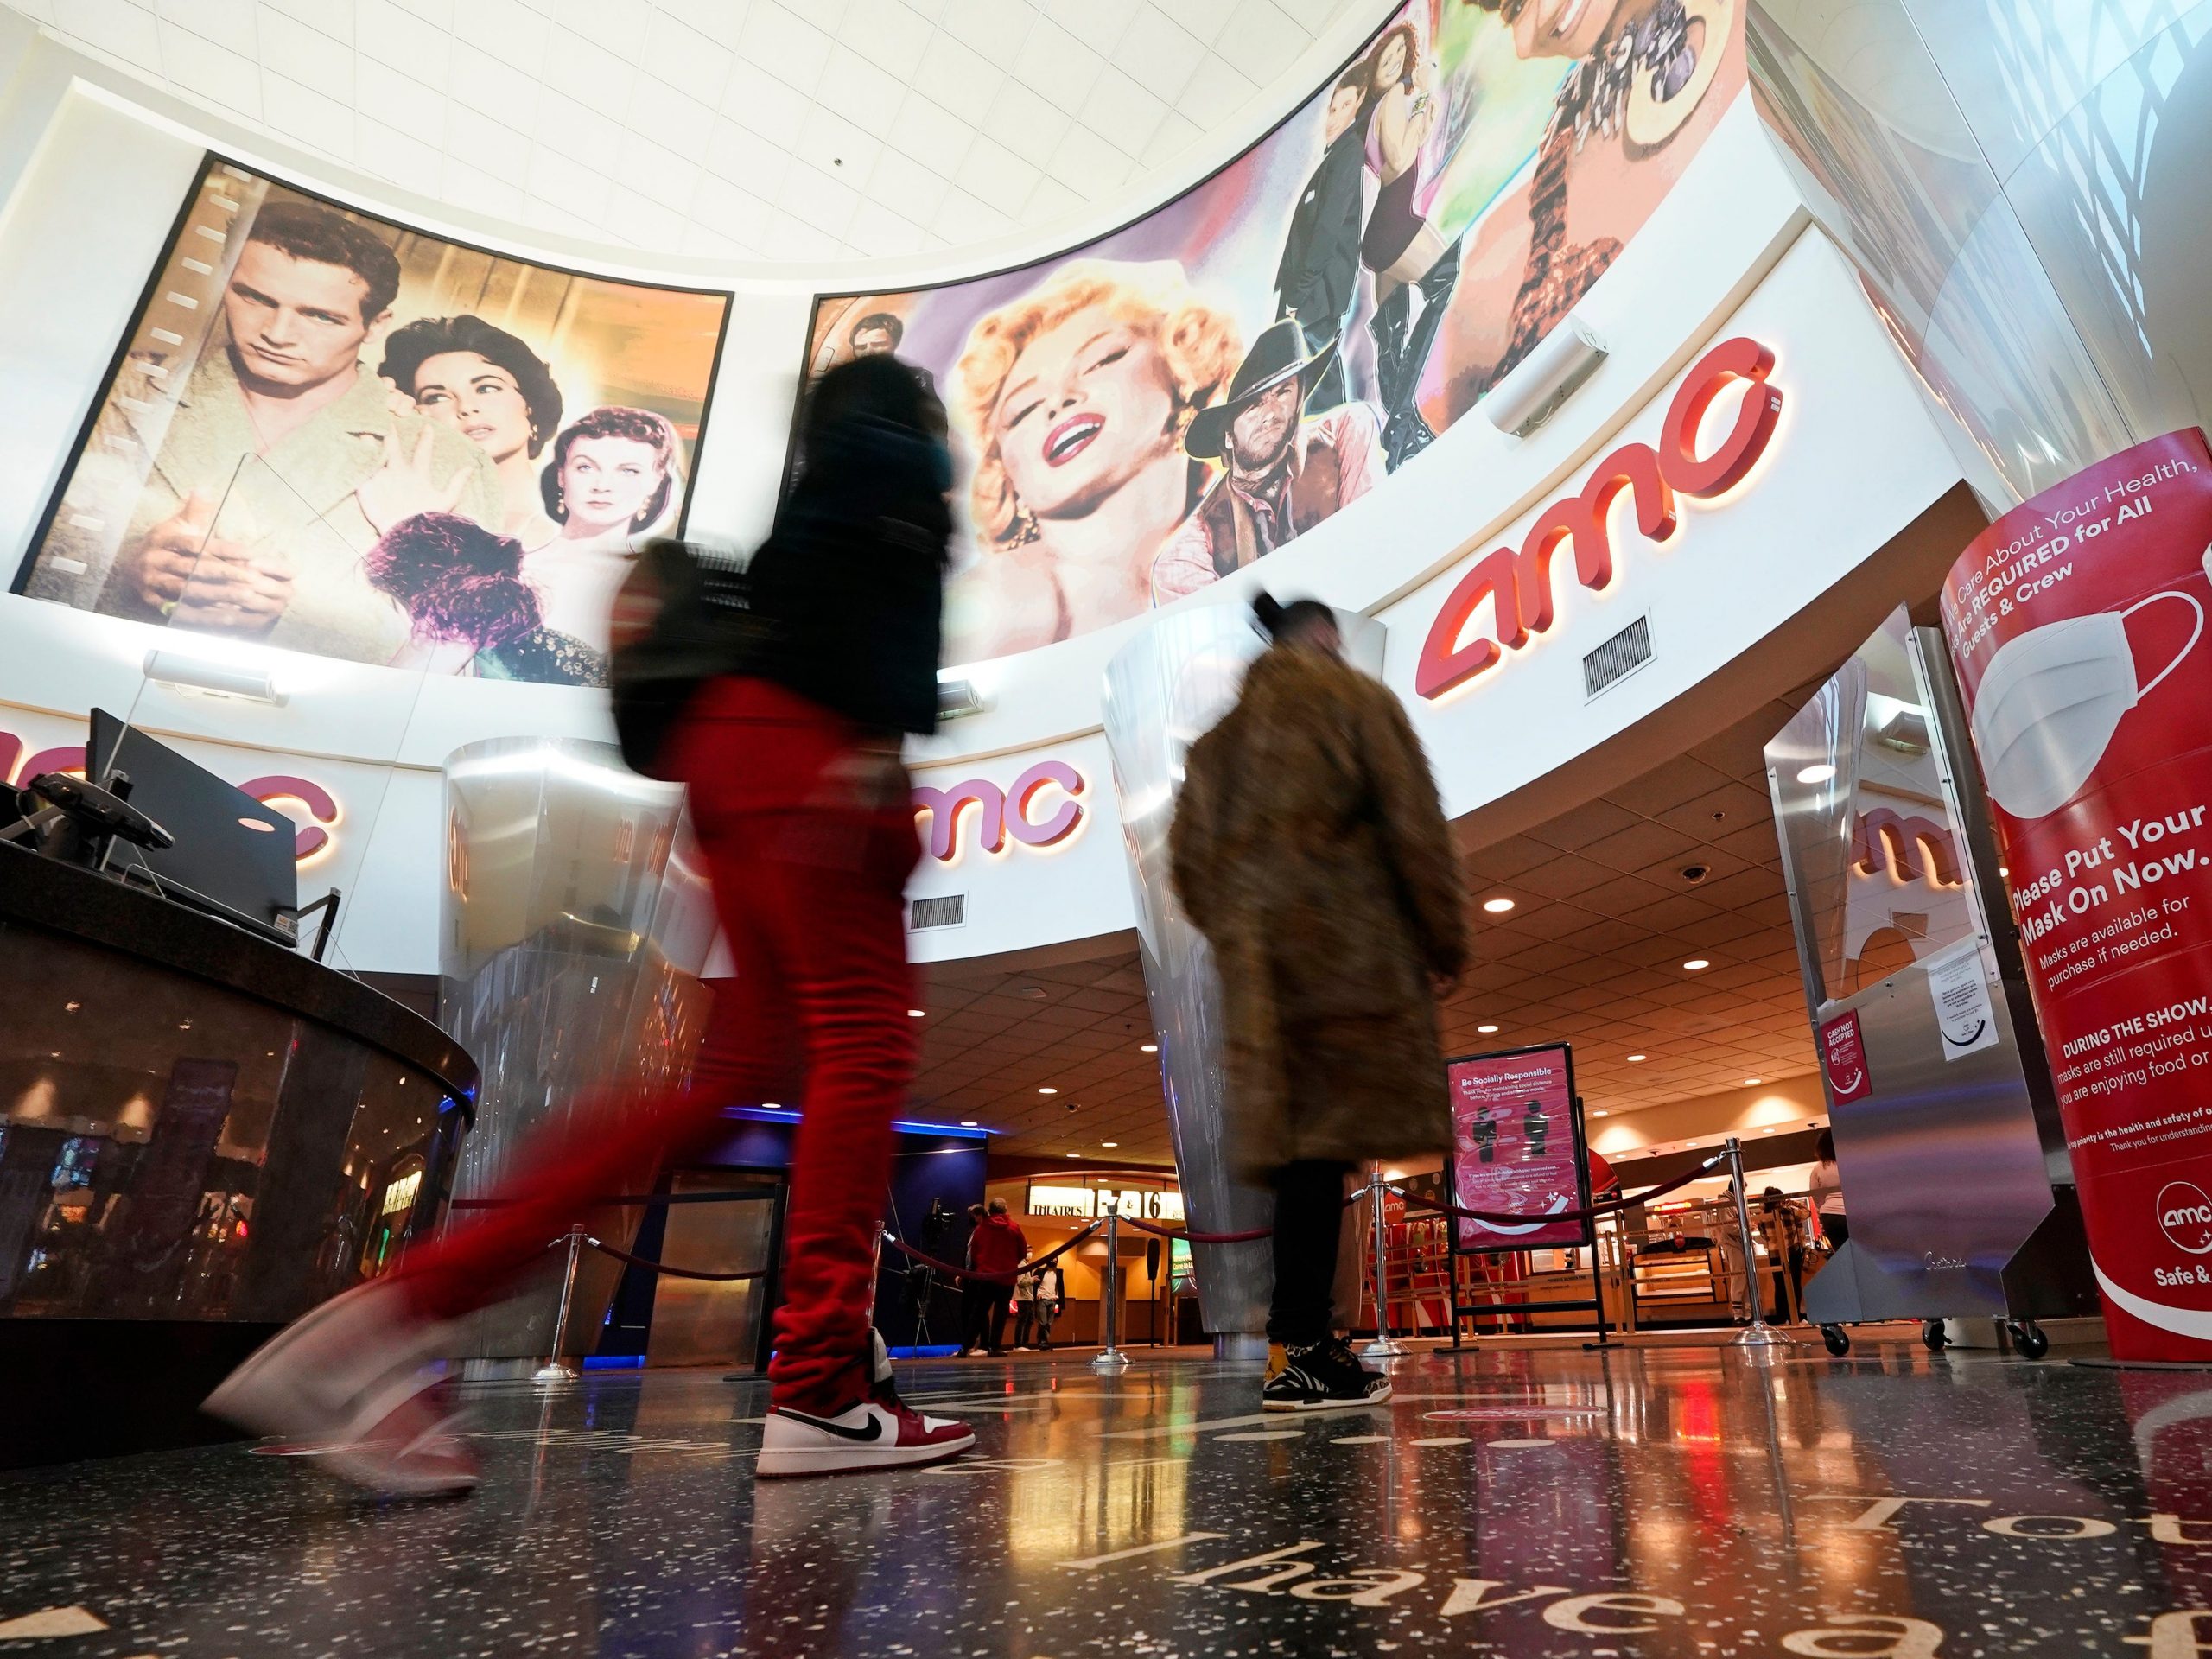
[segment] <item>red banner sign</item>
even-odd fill
[[[1453,1129],[1452,1182],[1454,1201],[1463,1208],[1538,1218],[1522,1223],[1496,1224],[1455,1217],[1459,1249],[1494,1250],[1558,1247],[1587,1243],[1588,1230],[1583,1221],[1545,1222],[1541,1217],[1581,1207],[1580,1167],[1568,1049],[1558,1046],[1453,1060],[1446,1064]]]
[[[1996,820],[2033,999],[2049,1054],[2114,1355],[2134,1359],[2212,1360],[2212,759],[2204,711],[2212,706],[2212,645],[2204,640],[2212,527],[2212,453],[2194,429],[2133,447],[2016,508],[1977,537],[1946,581],[1942,609]]]

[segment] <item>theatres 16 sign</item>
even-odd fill
[[[1741,482],[1767,449],[1783,405],[1783,393],[1767,383],[1776,360],[1769,347],[1739,336],[1712,348],[1688,372],[1669,404],[1658,445],[1631,442],[1611,453],[1592,469],[1580,492],[1555,501],[1538,517],[1517,549],[1499,548],[1474,564],[1451,590],[1421,648],[1414,687],[1422,698],[1436,699],[1500,664],[1507,649],[1519,649],[1554,624],[1553,564],[1562,550],[1571,547],[1576,579],[1592,592],[1607,588],[1616,573],[1609,514],[1624,492],[1629,496],[1638,531],[1650,541],[1666,543],[1679,531],[1678,496],[1712,502]],[[1738,380],[1747,383],[1730,429],[1709,453],[1699,453],[1702,422],[1717,398]],[[1491,632],[1470,633],[1470,626],[1485,599],[1491,604]]]

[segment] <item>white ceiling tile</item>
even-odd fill
[[[541,93],[533,134],[537,142],[571,158],[601,168],[607,168],[620,150],[626,130],[620,122],[588,108],[548,86]]]
[[[639,247],[647,248],[671,246],[680,239],[685,219],[683,215],[619,182],[612,192],[607,219],[608,230]]]
[[[1215,45],[1227,29],[1240,0],[1175,0],[1171,14],[1179,25],[1203,44],[1210,47]]]
[[[1014,222],[1006,215],[956,187],[949,192],[936,217],[938,231],[956,244],[984,242],[1006,235]]]
[[[1294,26],[1270,0],[1242,0],[1229,23],[1215,42],[1215,50],[1249,80],[1268,82],[1296,60],[1301,45]]]
[[[865,194],[871,200],[886,207],[919,226],[933,220],[950,186],[947,179],[895,149],[887,148],[879,156],[868,179]]]
[[[637,61],[653,10],[649,0],[558,0],[550,10],[557,23],[598,47],[601,52],[633,63]]]
[[[274,10],[304,23],[350,45],[354,43],[355,17],[353,0],[264,0],[260,10]],[[282,71],[282,64],[264,55],[264,65]]]
[[[772,215],[763,241],[763,250],[772,260],[810,261],[836,258],[844,251],[841,239],[779,210]]]
[[[451,31],[455,9],[455,0],[397,0],[398,3],[415,15],[448,32]]]
[[[859,202],[858,192],[830,175],[794,159],[778,194],[777,205],[781,210],[827,233],[841,236]]]
[[[988,137],[977,136],[953,180],[955,185],[1009,218],[1019,213],[1039,175],[1039,168]]]
[[[447,200],[469,210],[510,219],[518,216],[524,200],[521,190],[512,180],[483,172],[448,155],[445,164],[441,194]]]
[[[733,64],[729,82],[720,105],[721,112],[755,132],[774,138],[793,130],[804,114],[810,102],[809,94],[741,58]]]
[[[257,52],[255,0],[159,0],[156,9],[161,19],[232,51],[252,58]]]
[[[162,63],[167,77],[186,84],[214,102],[257,119],[260,113],[260,79],[257,62],[252,55],[236,52],[171,22],[163,22],[160,28]]]
[[[365,59],[358,63],[355,79],[357,98],[361,108],[376,111],[380,124],[412,136],[416,139],[442,151],[446,147],[447,95],[398,70]]]
[[[1344,8],[1342,0],[1275,0],[1275,3],[1296,24],[1309,34],[1317,36],[1333,25]]]
[[[264,119],[273,130],[350,162],[353,157],[353,108],[264,67],[262,92]]]
[[[690,158],[695,165],[699,160],[718,119],[712,108],[640,71],[633,86],[628,125],[656,143]]]
[[[857,208],[846,233],[846,240],[857,252],[868,257],[899,257],[920,251],[925,238],[921,228],[878,202],[864,200]]]
[[[639,61],[640,68],[709,106],[718,104],[726,86],[734,53],[685,23],[661,12],[653,14]]]
[[[740,48],[744,56],[802,92],[811,93],[821,76],[831,48],[831,38],[798,14],[773,0],[756,0],[747,17]]]
[[[1046,0],[1044,15],[1102,56],[1111,56],[1142,0]]]
[[[735,49],[741,41],[748,0],[657,0],[658,7],[726,48]]]
[[[542,89],[537,79],[473,46],[456,41],[448,78],[448,94],[455,101],[524,130],[532,130]],[[360,105],[365,109],[379,109],[381,99],[372,87],[371,76],[391,76],[398,73],[364,59],[356,69]],[[396,116],[385,115],[385,119],[397,121]]]
[[[1010,67],[1017,56],[1038,14],[1031,0],[958,0],[944,13],[941,28],[1000,67]]]
[[[9,0],[9,3],[15,9],[38,23],[52,26],[56,25],[55,10],[56,0]]]
[[[798,158],[857,191],[863,189],[882,146],[875,138],[818,103],[809,113],[792,139],[792,151]]]
[[[1176,111],[1170,111],[1164,118],[1140,159],[1141,165],[1149,168],[1160,167],[1183,155],[1204,136],[1200,129]]]
[[[354,99],[353,50],[337,41],[271,10],[262,17],[259,31],[265,61],[280,68],[289,79],[351,106]]]
[[[773,210],[770,200],[711,172],[702,175],[691,208],[694,219],[722,236],[752,249],[760,248]]]
[[[971,125],[978,125],[988,117],[996,96],[1006,78],[1001,68],[947,34],[938,33],[927,43],[915,78],[916,86],[926,89],[931,101],[963,118]]]
[[[1015,63],[1014,73],[1045,98],[1070,111],[1078,108],[1089,93],[1103,64],[1101,56],[1049,21],[1040,18],[1035,22]]]
[[[456,10],[455,39],[493,58],[504,67],[534,79],[542,77],[551,24],[548,19],[518,0],[470,0]],[[457,60],[454,67],[457,77],[461,66]]]
[[[910,90],[892,124],[887,147],[912,156],[923,165],[949,179],[957,170],[976,134],[972,128]]]
[[[620,121],[627,114],[635,71],[628,63],[612,60],[588,51],[581,38],[558,25],[550,33],[543,82],[547,87],[610,119]]]
[[[446,114],[446,146],[450,155],[479,171],[519,184],[526,174],[532,146],[526,131],[518,130],[465,105],[452,105]]]
[[[898,0],[850,0],[836,33],[839,40],[865,59],[887,69],[909,73],[928,44],[936,27],[930,19]]]
[[[453,37],[449,30],[435,27],[401,8],[391,0],[355,0],[353,48],[362,55],[403,69],[429,84],[442,86],[448,69]],[[285,59],[272,53],[265,39],[263,47],[264,60],[283,67]]]
[[[1009,78],[1003,85],[982,130],[990,137],[1039,168],[1046,165],[1073,118],[1018,81]]]
[[[440,148],[407,133],[377,122],[357,112],[354,119],[358,166],[409,190],[434,199],[441,194],[445,155]]]
[[[887,135],[906,88],[906,79],[866,61],[848,48],[842,45],[834,48],[817,90],[817,101],[880,140]]]
[[[1243,109],[1257,93],[1256,86],[1218,55],[1209,54],[1201,59],[1174,105],[1186,118],[1202,124],[1220,120]]]
[[[565,214],[595,226],[604,223],[612,190],[612,181],[600,171],[540,144],[534,147],[525,174],[525,188],[531,197],[555,205]]]
[[[677,251],[694,257],[728,258],[749,258],[757,257],[755,250],[710,230],[694,216],[686,221],[683,241]]]
[[[1064,137],[1046,171],[1085,199],[1094,199],[1119,187],[1128,178],[1132,164],[1131,159],[1103,138],[1079,124],[1074,124]]]
[[[1198,40],[1155,4],[1146,3],[1138,12],[1112,58],[1114,65],[1154,95],[1173,105],[1178,99],[1206,51]]]
[[[718,121],[703,154],[708,170],[758,196],[772,201],[779,192],[791,159],[789,151],[727,118]]]
[[[658,144],[635,130],[627,136],[614,169],[615,179],[662,207],[677,213],[688,213],[701,171],[698,162]]]
[[[1133,157],[1142,153],[1168,111],[1166,105],[1111,66],[1104,69],[1083,107],[1080,118],[1090,129],[1109,138],[1119,149]]]
[[[162,73],[157,23],[152,11],[125,0],[71,0],[64,10],[68,32],[131,66],[158,75]]]
[[[1058,219],[1076,213],[1086,205],[1086,200],[1053,177],[1043,176],[1039,179],[1024,208],[1022,215],[1025,224],[1049,225]]]

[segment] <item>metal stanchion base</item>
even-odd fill
[[[1099,1353],[1090,1363],[1091,1370],[1101,1374],[1117,1374],[1126,1370],[1130,1363],[1128,1356],[1119,1349],[1109,1348]]]
[[[1802,1345],[1798,1340],[1770,1325],[1760,1325],[1746,1327],[1726,1345],[1761,1353],[1771,1353]]]
[[[1358,1350],[1360,1357],[1369,1358],[1393,1358],[1403,1357],[1408,1351],[1393,1338],[1385,1333],[1370,1341]]]
[[[531,1380],[540,1389],[551,1389],[571,1386],[579,1381],[580,1370],[573,1362],[556,1357],[532,1374]]]

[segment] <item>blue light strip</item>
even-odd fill
[[[918,1121],[893,1119],[893,1128],[910,1133],[931,1134],[981,1141],[988,1140],[995,1131],[982,1128],[971,1128]],[[761,1106],[725,1108],[723,1116],[765,1122],[790,1124],[798,1122],[800,1114],[790,1109]]]

